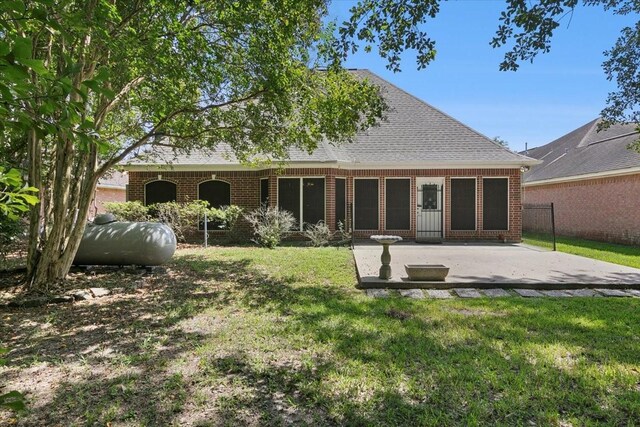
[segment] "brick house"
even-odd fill
[[[527,155],[543,161],[524,175],[524,203],[554,203],[556,230],[558,234],[596,240],[615,242],[626,244],[640,244],[640,153],[627,147],[640,137],[635,124],[615,125],[598,133],[598,118],[550,143],[527,151]]]
[[[128,198],[148,204],[171,200],[184,201],[196,199],[208,200],[212,206],[234,204],[250,210],[267,203],[293,212],[300,225],[324,221],[334,231],[339,222],[346,223],[358,238],[376,234],[392,234],[415,240],[490,240],[499,238],[514,241],[521,240],[521,168],[537,164],[536,160],[510,151],[433,107],[368,71],[358,70],[352,72],[379,85],[390,109],[384,122],[358,135],[353,143],[335,146],[324,142],[311,154],[293,149],[285,168],[255,168],[241,165],[226,146],[220,146],[214,151],[200,151],[178,156],[160,147],[147,159],[135,159],[124,167],[130,172]]]
[[[105,212],[104,203],[107,202],[126,202],[126,190],[128,182],[128,175],[124,173],[116,171],[112,171],[98,181],[91,206],[90,216],[92,217],[98,214]]]

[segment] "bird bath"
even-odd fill
[[[388,246],[399,241],[402,241],[402,237],[398,236],[386,235],[374,235],[369,238],[374,240],[383,246],[383,251],[381,257],[381,262],[382,264],[379,271],[379,279],[389,280],[391,277],[391,268],[390,264],[391,258]]]

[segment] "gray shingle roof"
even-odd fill
[[[607,129],[598,132],[597,128],[600,120],[596,119],[550,143],[527,151],[527,155],[542,160],[543,163],[533,167],[524,176],[524,183],[532,183],[538,181],[628,169],[629,168],[640,167],[640,153],[627,148],[629,144],[635,141],[640,136],[637,132],[635,124],[613,125]]]
[[[469,163],[495,166],[521,164],[536,164],[535,160],[509,150],[430,105],[367,70],[352,70],[354,74],[361,78],[365,78],[381,87],[381,92],[389,107],[386,119],[378,125],[358,134],[352,143],[335,146],[325,141],[311,154],[295,149],[290,151],[290,162],[327,162],[353,164],[379,165],[430,164],[436,163],[440,165]],[[129,164],[146,165],[160,164],[167,162],[177,165],[231,165],[239,163],[228,146],[220,145],[216,151],[199,151],[175,156],[166,149],[155,149],[159,156],[146,159],[134,159]],[[227,152],[227,156],[219,154]]]

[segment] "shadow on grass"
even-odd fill
[[[427,425],[560,423],[572,419],[578,423],[628,424],[640,416],[637,396],[629,384],[597,382],[589,369],[571,369],[572,364],[639,366],[638,307],[626,301],[602,300],[601,307],[586,299],[550,300],[413,301],[406,299],[369,299],[350,284],[321,285],[322,278],[303,280],[295,273],[270,274],[249,257],[215,262],[200,254],[181,255],[166,276],[151,278],[141,289],[130,289],[103,305],[98,303],[8,312],[9,319],[0,326],[1,336],[11,336],[11,362],[22,366],[5,373],[13,381],[39,367],[38,373],[60,370],[58,377],[51,376],[51,394],[31,403],[31,413],[21,421],[25,425],[49,424],[250,425]],[[548,356],[543,350],[555,346],[568,349],[566,353]],[[185,321],[202,320],[202,328],[184,328]]]

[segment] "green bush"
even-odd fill
[[[149,207],[150,214],[160,222],[167,224],[174,232],[178,241],[184,242],[186,235],[190,232],[197,232],[199,223],[204,217],[205,212],[209,213],[208,202],[199,200],[186,203],[170,202],[154,204]]]
[[[131,201],[127,202],[108,202],[104,203],[106,211],[114,215],[118,221],[125,221],[140,222],[149,221],[150,217],[148,208],[138,201]]]
[[[268,206],[262,205],[261,207],[243,216],[252,225],[254,237],[253,241],[262,247],[272,248],[276,247],[281,241],[284,234],[292,230],[296,223],[295,218],[291,212]]]
[[[214,208],[209,209],[208,219],[218,226],[218,228],[228,231],[227,232],[225,237],[228,243],[234,243],[240,241],[242,236],[237,227],[237,224],[243,213],[243,209],[235,205],[230,205],[224,206],[218,209]]]
[[[6,256],[20,246],[20,240],[24,241],[26,225],[24,221],[20,219],[12,219],[4,215],[0,214],[0,261],[4,260]]]

